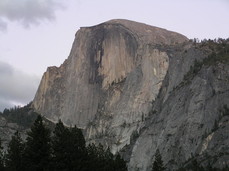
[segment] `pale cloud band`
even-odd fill
[[[0,30],[6,30],[7,28],[7,23],[0,18]]]
[[[44,20],[46,20],[51,21],[55,19],[55,14],[56,10],[64,9],[64,6],[62,2],[61,4],[61,0],[1,0],[0,3],[0,30],[6,30],[7,28],[7,21],[11,21],[12,22],[16,21],[20,23],[25,27],[29,27],[30,25],[39,24]]]
[[[16,69],[12,66],[7,63],[3,62],[0,61],[0,107],[0,111],[4,110],[6,108],[12,107],[15,105],[26,104],[33,100],[34,96],[39,84],[40,79],[38,76],[34,76],[24,73],[21,71]]]

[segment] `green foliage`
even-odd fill
[[[132,132],[130,139],[131,142],[135,142],[139,136],[139,134],[137,130],[136,130]]]
[[[64,170],[69,163],[69,158],[66,156],[69,154],[65,153],[65,148],[67,145],[66,141],[67,141],[69,133],[69,131],[63,124],[60,120],[59,121],[56,125],[54,132],[54,135],[52,139],[53,158],[52,160],[54,169],[57,170]]]
[[[213,65],[219,62],[222,63],[229,63],[229,39],[224,39],[220,38],[217,40],[204,40],[200,45],[201,48],[204,49],[208,49],[212,51],[208,58],[204,59],[203,63],[207,65]]]
[[[164,165],[163,164],[162,157],[161,157],[159,149],[157,149],[155,155],[155,159],[153,163],[152,171],[164,171],[165,169]]]
[[[118,153],[115,158],[114,165],[114,170],[117,171],[127,171],[127,167],[125,162],[121,157],[119,153]]]
[[[126,165],[123,159],[121,159],[120,155],[116,155],[119,157],[114,157],[109,148],[105,150],[101,144],[95,147],[95,144],[89,144],[86,148],[85,144],[85,140],[81,130],[76,127],[70,128],[66,128],[60,120],[55,126],[54,134],[52,140],[53,157],[52,164],[53,169],[58,171],[59,170],[82,170],[105,171],[109,170],[112,171],[118,171],[127,170]]]
[[[194,171],[204,171],[205,169],[198,163],[196,159],[195,158],[192,162],[191,170],[192,169]]]
[[[3,171],[4,169],[4,159],[3,152],[2,141],[0,137],[0,170]]]
[[[97,171],[125,171],[127,170],[125,161],[124,161],[119,154],[116,157],[111,153],[109,148],[105,150],[102,145],[96,146],[93,144],[86,147],[84,137],[81,129],[79,129],[75,126],[70,128],[65,127],[61,121],[57,122],[52,138],[50,135],[50,130],[46,127],[42,118],[39,114],[34,123],[31,127],[31,130],[27,134],[27,138],[25,144],[22,140],[18,131],[13,135],[11,140],[8,146],[7,154],[5,156],[5,162],[0,140],[0,171],[5,169],[8,171],[32,171],[30,170],[39,171],[92,171],[90,170]],[[3,164],[6,163],[6,168]]]
[[[82,131],[76,127],[70,128],[66,128],[60,120],[59,121],[56,125],[54,132],[53,139],[52,137],[53,158],[53,165],[56,171],[57,170],[82,170],[85,166],[86,153],[85,140],[83,136]]]
[[[228,169],[228,166],[225,167],[221,169],[219,168],[213,168],[209,162],[208,165],[204,167],[197,161],[196,157],[193,156],[193,157],[188,160],[188,161],[183,164],[185,165],[176,170],[179,171],[228,171],[229,167]]]
[[[26,167],[26,170],[40,170],[38,171],[48,170],[49,165],[51,157],[51,143],[50,145],[51,140],[50,135],[50,131],[49,129],[45,127],[42,117],[39,114],[38,116],[31,128],[31,129],[28,133],[27,132],[28,136],[26,140],[25,152],[24,159],[24,163]]]
[[[61,121],[57,123],[52,137],[50,137],[50,130],[44,125],[42,117],[39,115],[32,126],[25,143],[21,140],[20,134],[16,132],[9,143],[7,152],[5,156],[3,154],[3,149],[0,142],[0,170],[15,171],[25,170],[45,171],[108,171],[127,171],[127,167],[125,161],[121,158],[120,154],[114,155],[111,153],[109,148],[105,149],[101,144],[97,146],[90,144],[86,147],[84,138],[81,130],[76,127],[70,128],[65,127]],[[219,170],[224,171],[228,170],[228,167],[221,169],[212,168],[209,164],[205,170],[194,158],[188,165],[177,170],[181,171],[189,170],[198,171],[212,171]],[[155,156],[155,160],[153,164],[153,171],[161,170],[165,170],[159,150],[157,150]],[[228,115],[229,111],[228,107],[225,105],[222,110],[222,116]],[[4,169],[4,162],[6,166]]]
[[[24,144],[22,140],[18,131],[16,131],[14,135],[12,137],[10,142],[9,143],[7,153],[5,159],[6,166],[7,170],[12,171],[20,171],[24,170],[23,167],[23,163],[22,163],[24,148]]]
[[[17,107],[15,106],[14,108],[6,109],[3,111],[2,116],[6,118],[9,122],[17,123],[17,124],[26,128],[30,128],[31,124],[32,125],[36,118],[38,114],[37,113],[32,111],[30,105],[31,107],[31,103],[23,107]]]
[[[229,116],[229,109],[226,104],[224,105],[223,105],[222,109],[219,110],[220,113],[219,118],[218,117],[215,121],[212,129],[211,132],[215,132],[219,127],[219,121],[225,116]]]
[[[191,66],[189,71],[184,75],[184,78],[183,83],[186,84],[187,83],[194,78],[195,75],[201,70],[203,63],[196,60],[194,62],[194,66]]]
[[[226,104],[223,106],[222,115],[223,116],[229,116],[229,109]]]
[[[100,143],[98,146],[95,146],[95,144],[89,144],[87,147],[87,149],[89,160],[88,159],[89,170],[98,171],[108,171],[106,170],[113,171],[127,171],[127,167],[125,161],[121,158],[120,154],[118,154],[115,156],[111,153],[109,147],[106,151]]]
[[[92,144],[88,145],[87,149],[89,157],[89,164],[90,166],[89,170],[94,168],[96,170],[94,171],[98,171],[108,169],[109,165],[107,165],[108,162],[109,164],[112,157],[113,159],[113,155],[108,153],[105,154],[105,152],[106,152],[101,144],[100,144],[97,146],[94,145],[96,144]]]
[[[75,127],[69,129],[69,136],[70,136],[67,140],[67,144],[69,146],[65,148],[66,151],[71,159],[71,162],[70,166],[71,166],[73,170],[84,170],[85,166],[86,152],[85,144],[85,140],[81,130],[79,129],[75,126]]]
[[[202,41],[199,45],[199,48],[204,51],[204,50],[209,52],[206,52],[211,54],[206,58],[201,61],[194,60],[194,65],[190,67],[190,69],[184,76],[183,82],[177,87],[179,87],[189,83],[199,72],[203,66],[210,66],[215,65],[219,63],[225,63],[229,64],[229,39],[223,39],[213,40],[215,41],[208,39],[210,40],[206,40]]]

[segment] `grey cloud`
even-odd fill
[[[2,111],[7,108],[8,109],[14,106],[14,104],[4,99],[1,99],[1,96],[0,99],[0,112],[4,112]]]
[[[0,29],[1,31],[5,31],[7,28],[7,23],[0,18]]]
[[[7,63],[1,62],[0,60],[0,75],[6,75],[4,74],[9,75],[13,74],[13,70],[14,70],[12,66]]]
[[[6,26],[6,22],[3,22],[3,19],[11,21],[17,21],[24,25],[25,27],[29,27],[29,26],[34,24],[38,24],[43,20],[48,20],[50,21],[55,19],[55,11],[64,8],[63,3],[61,3],[61,0],[1,0],[0,3],[0,29],[6,29],[7,25]]]
[[[38,76],[34,76],[24,73],[21,71],[15,69],[10,65],[6,63],[0,61],[0,111],[1,111],[5,108],[12,107],[17,104],[26,104],[33,100],[34,96],[39,84],[40,79]]]

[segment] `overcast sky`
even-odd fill
[[[117,0],[113,1],[105,0],[0,0],[0,111],[7,107],[25,104],[32,100],[37,89],[42,75],[48,66],[58,66],[68,57],[76,31],[82,26],[92,26],[111,19],[119,18],[132,20],[164,28],[181,33],[189,38],[209,38],[213,39],[218,37],[229,38],[229,0],[134,0]]]

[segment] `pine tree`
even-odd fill
[[[69,164],[70,160],[68,157],[68,153],[66,153],[67,139],[71,137],[68,136],[70,135],[69,131],[63,124],[61,120],[59,120],[59,121],[56,125],[55,129],[53,133],[54,133],[52,140],[53,156],[53,167],[54,167],[56,171],[60,170],[65,170],[70,163]]]
[[[3,171],[4,171],[4,159],[3,152],[2,141],[0,137],[0,170]]]
[[[165,169],[165,167],[163,165],[162,157],[161,157],[159,149],[157,149],[155,155],[155,159],[153,165],[152,171],[164,171]]]
[[[51,156],[50,155],[51,151],[50,140],[51,142],[50,135],[50,130],[47,128],[46,128],[40,115],[38,115],[38,116],[31,128],[31,130],[27,133],[28,135],[26,142],[24,159],[26,170],[43,171],[48,170]]]
[[[86,143],[81,129],[80,129],[75,126],[76,127],[70,128],[70,137],[71,137],[68,142],[68,149],[71,159],[72,163],[71,164],[72,168],[74,168],[74,170],[84,170],[86,166],[85,165],[85,161],[87,156],[86,151]]]
[[[74,145],[72,142],[73,137],[71,134],[70,129],[64,126],[62,121],[60,119],[59,121],[56,125],[52,142],[53,154],[53,162],[55,170],[61,170],[59,171],[66,170],[73,170],[73,162],[74,158],[73,155],[75,148],[74,150]]]
[[[119,153],[116,155],[115,162],[114,160],[115,166],[114,164],[115,168],[114,166],[115,170],[116,171],[127,171],[127,168],[126,163],[121,157]]]
[[[100,143],[98,146],[94,146],[96,145],[92,143],[87,146],[87,150],[89,161],[89,170],[98,171],[107,171],[105,170],[113,171],[113,156],[112,154],[110,155],[107,149],[105,153],[105,151],[102,145]],[[110,161],[112,162],[109,162]]]
[[[81,130],[76,127],[76,126],[72,128],[66,128],[61,121],[60,119],[59,121],[56,125],[54,132],[53,141],[52,140],[53,154],[53,165],[56,171],[57,170],[82,170],[86,168],[87,167],[85,164],[85,160],[87,156],[85,144],[85,140]]]
[[[14,135],[12,137],[11,141],[9,143],[7,152],[6,157],[6,166],[7,170],[14,171],[20,171],[24,170],[23,167],[22,161],[22,157],[24,149],[24,145],[19,132],[17,130]]]
[[[88,161],[88,166],[89,170],[99,171],[99,165],[98,152],[97,148],[94,143],[90,144],[89,144],[86,149],[87,149]]]
[[[127,171],[126,163],[125,162],[121,157],[119,153],[118,153],[115,158],[114,155],[111,153],[109,148],[108,148],[105,150],[103,146],[100,143],[98,146],[94,146],[96,145],[92,143],[87,146],[87,150],[89,161],[89,170],[98,171]]]
[[[196,159],[195,158],[192,162],[192,170],[195,171],[204,171],[205,169],[198,163]]]
[[[104,166],[104,170],[108,170],[112,171],[116,169],[115,168],[114,156],[111,152],[109,146],[106,150],[105,149],[103,153],[104,153],[103,157],[104,155],[104,163],[103,161]]]

